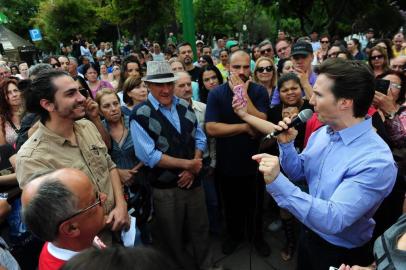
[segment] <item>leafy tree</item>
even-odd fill
[[[29,40],[29,30],[32,26],[29,22],[31,18],[35,17],[38,10],[40,0],[0,0],[0,12],[2,12],[9,18],[9,22],[6,26],[11,30],[15,32],[19,35]]]
[[[56,48],[60,42],[67,43],[78,33],[82,34],[84,38],[92,39],[100,25],[100,21],[93,4],[88,0],[45,0],[40,3],[39,10],[36,17],[33,19],[33,23],[42,30],[44,39],[43,45],[52,48]]]

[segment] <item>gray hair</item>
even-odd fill
[[[34,79],[41,71],[46,70],[52,70],[52,66],[50,64],[46,63],[39,63],[35,65],[34,65],[29,68],[29,75],[30,79]]]
[[[57,179],[53,177],[47,177],[39,187],[37,192],[32,199],[26,206],[22,208],[22,214],[24,222],[29,230],[31,230],[34,235],[45,241],[51,242],[57,239],[59,228],[59,223],[76,212],[78,201],[77,197],[65,186]]]
[[[270,40],[267,39],[263,40],[263,41],[259,43],[258,47],[260,48],[267,45],[271,45],[272,47],[272,42]]]
[[[7,71],[11,71],[9,67],[5,64],[0,64],[0,68],[3,68]]]
[[[74,57],[71,56],[67,58],[70,60],[68,61],[73,62],[77,65],[78,65],[78,60]]]

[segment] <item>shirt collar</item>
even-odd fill
[[[196,111],[202,112],[204,111],[201,105],[202,104],[198,104],[201,103],[193,100],[192,100],[192,109]]]
[[[148,95],[148,99],[151,103],[155,110],[158,110],[159,108],[166,107],[159,103],[159,102],[150,92]],[[175,96],[173,96],[172,99],[172,106],[170,107],[173,107],[177,105],[180,99]]]
[[[339,136],[342,140],[345,145],[348,145],[356,139],[364,134],[369,131],[372,127],[372,120],[370,116],[366,116],[365,120],[353,126],[344,129],[337,132],[334,132],[331,127],[327,126],[327,133],[331,136],[333,136],[338,133]]]
[[[66,138],[62,137],[52,131],[53,130],[48,129],[40,120],[38,130],[40,133],[41,134],[42,132],[42,136],[44,136],[57,143],[61,145],[62,145],[67,141]]]
[[[67,261],[71,259],[74,256],[80,252],[77,252],[61,248],[58,247],[54,245],[50,242],[48,242],[48,244],[47,248],[49,253],[56,258],[61,260],[63,261]]]

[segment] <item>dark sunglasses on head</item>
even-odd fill
[[[273,70],[273,66],[268,66],[264,67],[258,67],[257,70],[258,72],[263,73],[265,72],[263,71],[272,72]]]
[[[272,50],[272,48],[267,48],[269,49],[261,50],[260,52],[261,54],[270,53]]]
[[[373,60],[378,60],[384,58],[384,56],[382,55],[375,55],[377,56],[372,56],[370,57],[372,61]]]

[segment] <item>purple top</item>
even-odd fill
[[[96,97],[96,93],[102,89],[104,88],[108,88],[113,90],[114,89],[113,87],[108,81],[100,80],[100,82],[99,86],[93,89],[91,89],[91,91],[93,99]]]

